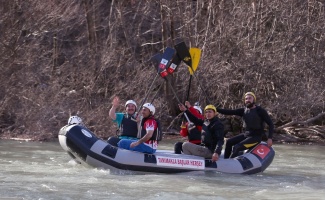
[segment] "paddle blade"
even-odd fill
[[[189,50],[186,45],[185,42],[181,42],[177,44],[173,47],[176,49],[177,53],[182,61],[184,61],[188,66],[192,67],[192,61],[191,56]]]
[[[201,56],[201,49],[197,48],[190,48],[189,50],[192,60],[192,67],[190,68],[189,69],[190,74],[193,75],[193,74],[196,70],[198,66]]]
[[[172,59],[175,53],[175,50],[169,47],[166,47],[166,48],[163,54],[162,53],[162,58],[158,66],[158,72],[160,75],[160,76],[164,78],[165,77],[168,75],[167,68],[169,67],[170,63],[170,62]]]
[[[151,57],[149,61],[153,62],[153,63],[156,68],[159,64],[162,58],[162,54],[159,53],[155,54],[155,55]]]
[[[169,74],[172,74],[176,69],[181,62],[181,60],[178,55],[177,53],[176,53],[173,58],[170,65],[167,70]]]

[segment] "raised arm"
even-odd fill
[[[193,115],[183,104],[179,104],[179,106],[180,110],[184,112],[184,114],[186,114],[190,121],[194,123],[196,125],[202,126],[204,122],[204,120],[198,118]]]
[[[234,109],[236,110],[225,109],[217,108],[217,112],[219,112],[221,114],[228,115],[232,115],[243,116],[244,112],[244,108]]]
[[[112,102],[112,106],[110,110],[109,111],[109,117],[114,120],[116,119],[116,109],[119,105],[120,101],[118,97],[117,96],[115,97],[114,98]]]

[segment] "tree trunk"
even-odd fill
[[[101,57],[99,49],[97,34],[96,29],[96,24],[99,20],[98,21],[99,16],[96,15],[96,1],[90,0],[83,0],[84,8],[85,8],[87,27],[88,33],[88,37],[90,50],[94,60],[93,64],[94,74],[95,79],[94,82],[95,82],[99,75],[99,70],[101,67]]]
[[[160,0],[160,8],[161,20],[161,24],[162,42],[163,48],[164,50],[166,46],[168,46],[169,37],[173,31],[173,24],[171,20],[168,16],[172,16],[167,13],[171,9],[167,8],[169,7],[168,1],[164,0]],[[168,79],[170,83],[169,85],[166,81],[165,86],[165,95],[167,100],[167,104],[170,109],[171,115],[176,115],[177,111],[179,110],[178,108],[178,104],[177,99],[174,94],[172,90],[176,91],[175,88],[175,79],[172,75],[168,75],[169,77]],[[171,32],[168,31],[170,28]],[[167,28],[170,27],[169,29]]]
[[[86,15],[86,19],[88,32],[89,45],[92,51],[93,49],[96,53],[97,51],[97,45],[96,37],[94,13],[94,8],[93,10],[94,5],[92,0],[83,0],[82,2],[84,6]]]

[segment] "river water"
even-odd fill
[[[276,155],[272,163],[263,173],[252,175],[225,174],[214,172],[192,172],[177,174],[142,174],[135,172],[118,170],[112,171],[95,169],[76,164],[63,150],[58,142],[49,142],[45,143],[4,140],[0,140],[0,199],[40,199],[56,199],[133,199],[171,199],[189,200],[204,199],[214,199],[218,200],[231,199],[235,200],[244,199],[299,199],[312,200],[325,199],[325,155],[325,146],[274,145]],[[165,142],[158,147],[162,149],[171,149],[173,142]]]

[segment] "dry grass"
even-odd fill
[[[247,91],[255,91],[260,104],[268,110],[278,126],[294,120],[306,120],[324,111],[325,83],[324,63],[325,49],[324,31],[325,17],[323,1],[280,0],[260,1],[253,0],[237,1],[217,1],[213,0],[191,1],[182,0],[98,1],[47,1],[35,0],[13,1],[0,0],[0,43],[0,72],[0,137],[20,137],[44,139],[57,137],[58,130],[65,124],[70,114],[79,114],[90,128],[102,138],[114,134],[115,129],[108,117],[108,112],[113,95],[119,95],[124,101],[131,98],[141,102],[156,72],[153,65],[148,61],[152,55],[162,51],[167,46],[171,47],[183,39],[189,46],[202,48],[202,56],[196,75],[191,86],[190,102],[200,101],[202,105],[206,105],[205,95],[198,86],[199,81],[214,104],[229,108],[242,107],[242,94]],[[178,113],[176,100],[166,86],[158,95],[154,102],[158,111],[158,116],[167,126]],[[187,68],[183,63],[173,75],[173,85],[181,100],[185,100],[188,85],[189,75]],[[324,118],[314,124],[324,126]],[[163,80],[157,80],[154,91]],[[153,98],[154,92],[148,98]]]

